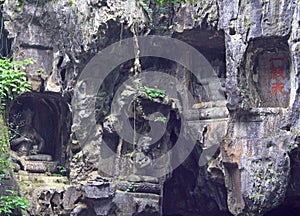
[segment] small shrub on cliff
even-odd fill
[[[23,198],[19,196],[17,196],[17,192],[16,191],[8,190],[6,191],[12,195],[6,196],[1,196],[0,199],[0,215],[5,215],[9,216],[13,214],[16,211],[23,211],[29,208],[30,203]]]
[[[8,152],[9,144],[9,134],[5,119],[5,109],[9,101],[13,100],[15,96],[16,96],[31,89],[31,85],[27,81],[26,73],[23,70],[25,66],[33,62],[32,58],[24,61],[12,61],[11,59],[3,57],[5,58],[0,58],[0,173],[0,177],[6,174],[10,168],[9,156]]]
[[[159,116],[155,118],[154,121],[157,122],[161,122],[165,123],[167,119],[165,116]]]
[[[31,89],[31,85],[27,81],[26,73],[23,71],[25,66],[33,62],[32,58],[24,61],[13,61],[8,58],[0,58],[0,186],[2,182],[2,179],[6,177],[7,174],[11,172],[11,166],[9,152],[9,134],[8,129],[5,118],[6,117],[5,112],[6,108],[10,101],[14,99],[18,95]],[[19,212],[28,208],[29,204],[23,197],[17,196],[17,192],[9,190],[7,191],[11,195],[0,196],[0,215],[12,215],[15,211]]]
[[[143,89],[147,95],[149,100],[153,100],[155,98],[161,98],[165,97],[165,93],[166,91],[161,89],[155,88],[151,88],[144,86]]]
[[[0,114],[3,114],[6,105],[9,100],[13,100],[15,96],[16,96],[31,89],[31,86],[27,81],[26,73],[23,71],[25,66],[33,62],[33,60],[32,59],[28,59],[23,61],[12,61],[11,59],[7,58],[1,58],[0,61]]]

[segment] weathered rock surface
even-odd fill
[[[112,215],[262,215],[281,205],[292,208],[291,198],[300,197],[299,174],[299,102],[300,40],[299,26],[300,18],[300,2],[291,0],[278,0],[240,1],[236,0],[208,1],[196,0],[194,4],[189,3],[159,8],[155,4],[147,5],[133,1],[105,0],[72,0],[46,1],[27,0],[22,6],[19,0],[5,0],[3,11],[5,28],[14,41],[12,49],[14,58],[19,59],[31,57],[37,61],[27,69],[29,78],[34,90],[59,92],[70,101],[75,96],[82,99],[71,109],[81,115],[73,119],[69,144],[65,150],[66,165],[70,170],[69,178],[71,185],[38,188],[32,192],[37,206],[29,211],[33,214]],[[111,103],[119,87],[130,77],[134,80],[133,71],[139,67],[132,62],[127,62],[115,68],[101,87],[96,98],[85,90],[88,81],[80,83],[78,91],[74,91],[78,77],[90,59],[110,44],[137,34],[172,34],[170,35],[190,44],[202,53],[213,67],[224,88],[215,89],[211,82],[197,80],[182,67],[166,60],[150,58],[140,60],[143,69],[161,70],[177,78],[188,85],[196,104],[188,110],[186,128],[189,124],[192,132],[197,138],[197,144],[183,164],[164,178],[147,177],[140,169],[137,176],[131,175],[132,166],[129,160],[137,160],[137,154],[142,165],[151,166],[151,157],[162,155],[172,148],[180,133],[180,120],[177,113],[186,106],[184,101],[176,107],[157,98],[153,101],[142,99],[141,107],[149,111],[170,112],[166,132],[159,145],[149,149],[146,142],[140,141],[141,145],[136,150],[132,144],[123,140],[118,134],[118,129],[125,125],[119,120],[125,109],[132,124],[137,119],[136,132],[147,134],[157,114],[144,117],[141,110],[125,103],[125,99],[134,96],[138,90],[137,86],[130,86],[123,91],[124,95],[117,101],[119,109],[112,113]],[[205,151],[212,151],[208,163],[198,163]],[[96,118],[97,127],[84,128],[91,116]],[[217,91],[225,93],[226,101],[214,96]],[[96,114],[89,106],[91,101],[96,105]],[[169,165],[175,156],[163,162]],[[98,171],[113,170],[113,174]],[[84,145],[77,140],[85,140]],[[105,150],[104,143],[108,144]],[[211,149],[216,144],[216,149]]]

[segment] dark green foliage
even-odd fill
[[[29,64],[34,61],[32,59],[28,59],[24,61],[13,61],[8,58],[0,58],[0,186],[2,182],[2,179],[6,177],[11,171],[11,165],[9,153],[9,134],[7,125],[5,123],[5,110],[8,103],[12,100],[18,95],[31,89],[31,85],[27,82],[26,73],[23,71],[25,66]],[[12,215],[16,211],[22,211],[28,208],[29,204],[23,197],[17,196],[17,192],[10,190],[6,190],[11,195],[1,196],[0,199],[0,215]]]
[[[165,90],[160,89],[156,88],[151,88],[144,86],[143,88],[148,97],[149,100],[153,100],[153,98],[161,98],[165,97]]]
[[[57,166],[57,171],[59,172],[55,175],[59,177],[64,176],[67,174],[67,169],[63,166]]]
[[[3,114],[5,106],[6,106],[8,100],[13,100],[15,96],[27,91],[31,90],[31,86],[27,81],[26,74],[23,70],[23,67],[33,62],[33,60],[32,59],[28,59],[24,61],[11,61],[11,59],[7,58],[1,58],[0,61],[0,114]]]
[[[165,123],[167,119],[165,116],[158,116],[160,117],[156,117],[154,121],[157,122],[161,122]]]
[[[19,196],[17,196],[17,192],[16,191],[8,190],[6,191],[12,195],[6,196],[1,196],[0,199],[0,214],[3,215],[12,215],[15,210],[19,211],[23,211],[25,210],[29,207],[30,203],[23,198]]]

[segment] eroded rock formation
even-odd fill
[[[43,214],[48,215],[207,215],[268,215],[268,211],[280,212],[282,208],[299,209],[291,200],[299,197],[299,114],[298,82],[300,59],[299,48],[300,2],[291,0],[276,0],[242,1],[234,0],[210,1],[196,0],[194,5],[189,3],[160,7],[154,4],[147,5],[141,1],[95,0],[24,1],[6,0],[3,6],[4,25],[9,37],[13,41],[12,52],[15,59],[33,58],[37,61],[26,70],[36,98],[54,91],[71,104],[73,97],[80,98],[72,108],[73,113],[79,113],[60,135],[65,138],[58,137],[55,144],[63,147],[53,152],[49,150],[43,153],[49,154],[69,169],[68,180],[60,179],[47,186],[46,176],[33,179],[21,170],[18,177],[23,193],[31,196],[34,203],[30,211],[33,215]],[[214,70],[221,85],[217,87],[208,79],[197,80],[195,76],[176,62],[154,57],[136,58],[117,66],[105,79],[96,96],[87,91],[90,80],[78,80],[84,68],[91,59],[106,47],[122,39],[148,34],[172,36],[189,44],[202,53]],[[159,95],[153,100],[138,91],[148,83],[141,83],[133,72],[142,70],[164,71],[182,81],[181,89],[189,89],[194,99],[192,107],[185,107],[188,103],[184,99],[178,103],[168,94]],[[188,133],[196,137],[196,144],[187,158],[179,167],[164,177],[149,176],[143,173],[143,168],[152,166],[151,161],[171,149],[179,138],[181,125],[191,129]],[[147,136],[153,124],[166,126],[166,131],[156,145],[149,147],[147,141],[134,136],[134,145],[120,137],[118,128],[127,127],[119,120],[125,112],[134,131]],[[113,100],[123,82],[130,78],[133,84],[125,87],[117,101],[118,110],[111,110]],[[40,99],[46,101],[56,114],[61,114],[57,100],[53,102],[45,95]],[[37,188],[21,185],[24,179],[39,183]],[[83,126],[91,117],[95,119],[96,127],[87,128]],[[129,97],[137,97],[138,106],[125,104]],[[64,121],[71,121],[58,115],[52,117],[60,124]],[[185,124],[178,115],[182,109],[187,116]],[[172,156],[162,163],[171,164],[176,158]],[[138,171],[131,165],[130,160],[138,162]],[[90,112],[90,104],[95,105],[96,112]],[[203,155],[209,155],[209,163],[200,163],[206,160]],[[115,173],[103,172],[107,168]],[[80,86],[75,92],[75,85]],[[63,112],[68,113],[66,106]]]

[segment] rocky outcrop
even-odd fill
[[[188,6],[185,10],[181,7],[178,12],[180,17],[185,17],[180,24],[188,31],[198,25],[193,22],[198,15],[207,14],[205,21],[212,27],[223,29],[225,34],[226,58],[226,80],[227,106],[230,112],[230,118],[224,143],[221,147],[223,170],[228,194],[227,196],[229,211],[235,215],[259,215],[277,206],[283,201],[289,182],[290,169],[293,156],[289,155],[292,149],[297,148],[297,123],[291,121],[296,112],[293,107],[297,106],[297,77],[298,53],[294,47],[298,46],[299,24],[299,5],[293,1],[264,1],[255,3],[250,1],[224,1],[216,3],[211,2],[201,7],[203,10],[195,10],[194,6]],[[283,65],[284,78],[291,79],[287,91],[291,93],[272,101],[268,101],[273,98],[263,98],[261,91],[266,91],[262,84],[258,86],[256,79],[272,80],[272,77],[264,77],[259,75],[259,71],[263,73],[272,73],[272,66],[267,62],[255,63],[265,51],[273,54],[264,56],[270,62],[273,57],[283,58],[278,66]],[[218,11],[219,16],[215,19],[211,18],[210,10],[214,9]]]
[[[46,201],[36,200],[39,205],[51,206],[49,214],[98,215],[262,215],[281,205],[292,205],[289,198],[299,196],[298,172],[299,100],[298,90],[299,56],[299,18],[300,5],[297,1],[289,0],[233,1],[229,0],[215,1],[196,0],[195,4],[185,3],[159,7],[154,4],[146,4],[142,1],[92,0],[27,1],[23,3],[14,0],[5,2],[3,12],[5,28],[14,41],[12,49],[14,58],[21,59],[32,57],[37,61],[27,69],[29,80],[36,92],[50,91],[59,93],[69,102],[78,97],[72,108],[73,113],[77,113],[73,119],[70,138],[65,140],[66,165],[70,171],[69,175],[70,185],[60,190],[53,188],[46,190],[49,195]],[[172,61],[151,57],[140,58],[138,42],[134,46],[136,50],[133,60],[117,65],[105,79],[96,96],[87,90],[92,81],[79,79],[89,61],[106,47],[122,39],[149,34],[170,35],[191,45],[203,54],[215,72],[220,86],[208,79],[197,80],[194,74]],[[164,177],[146,175],[141,167],[149,167],[154,158],[164,155],[174,147],[182,128],[191,128],[184,136],[186,143],[190,142],[187,133],[197,141],[184,163]],[[183,82],[179,84],[172,80],[167,81],[168,86],[177,85],[178,89],[188,89],[191,93],[177,103],[175,94],[146,89],[147,85],[137,74],[142,70],[162,71]],[[149,140],[136,137],[136,133],[149,136],[153,125],[159,127],[166,126],[165,133],[155,146],[149,147]],[[132,133],[133,143],[120,135],[120,129],[135,127]],[[170,164],[179,158],[173,155],[158,164]],[[46,207],[30,210],[36,214],[43,212]],[[133,162],[138,162],[139,166],[132,176]],[[194,98],[193,105],[189,107],[186,98]],[[36,190],[34,197],[40,197],[44,192]],[[124,114],[129,121],[127,125],[121,121]],[[181,125],[182,113],[187,116],[185,123]],[[96,126],[86,127],[92,118]],[[117,104],[118,109],[111,110],[112,104]],[[135,98],[134,102],[127,102],[128,98]],[[162,78],[157,84],[164,83]],[[123,84],[128,80],[132,82]]]

